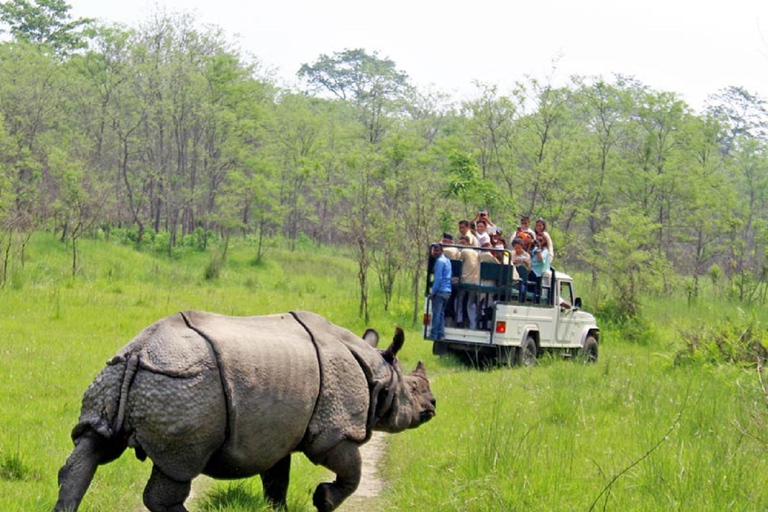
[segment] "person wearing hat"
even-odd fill
[[[445,336],[445,308],[451,295],[452,286],[451,283],[452,273],[450,261],[443,253],[443,247],[439,244],[432,245],[432,254],[436,259],[434,267],[434,277],[431,290],[429,297],[432,303],[432,318],[430,335],[433,340],[438,341],[442,341]]]

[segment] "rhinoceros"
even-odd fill
[[[144,505],[152,512],[185,512],[192,479],[201,474],[227,479],[261,475],[265,498],[276,508],[285,509],[292,451],[303,452],[313,463],[325,466],[337,475],[333,483],[320,483],[313,495],[313,503],[320,512],[332,511],[357,489],[361,474],[360,446],[370,438],[372,431],[398,432],[421,425],[435,416],[435,403],[422,362],[409,374],[404,374],[396,355],[404,343],[403,331],[398,328],[389,349],[377,351],[378,334],[369,328],[362,339],[316,314],[300,311],[267,316],[237,317],[187,310],[160,320],[143,330],[114,356],[84,393],[80,418],[71,435],[76,446],[57,476],[60,488],[54,512],[76,512],[98,466],[115,460],[130,446],[140,460],[152,459],[153,468],[143,496]]]

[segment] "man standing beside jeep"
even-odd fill
[[[445,336],[445,311],[446,305],[451,295],[451,279],[452,275],[451,264],[447,257],[443,253],[442,245],[436,244],[432,246],[432,254],[436,259],[434,267],[434,277],[431,292],[429,297],[432,302],[431,338],[436,341],[442,341]]]

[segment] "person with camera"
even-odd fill
[[[531,258],[529,278],[529,282],[535,286],[534,293],[534,300],[537,304],[540,301],[542,284],[542,279],[545,272],[549,270],[551,260],[546,237],[539,231],[534,242],[535,244],[531,252]]]
[[[471,222],[475,223],[476,226],[479,221],[484,221],[486,227],[486,231],[490,237],[490,235],[495,235],[499,229],[491,220],[488,213],[488,209],[483,209],[478,212],[472,220]]]

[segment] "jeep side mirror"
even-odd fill
[[[581,309],[582,305],[582,301],[580,297],[576,297],[574,301],[574,309]]]

